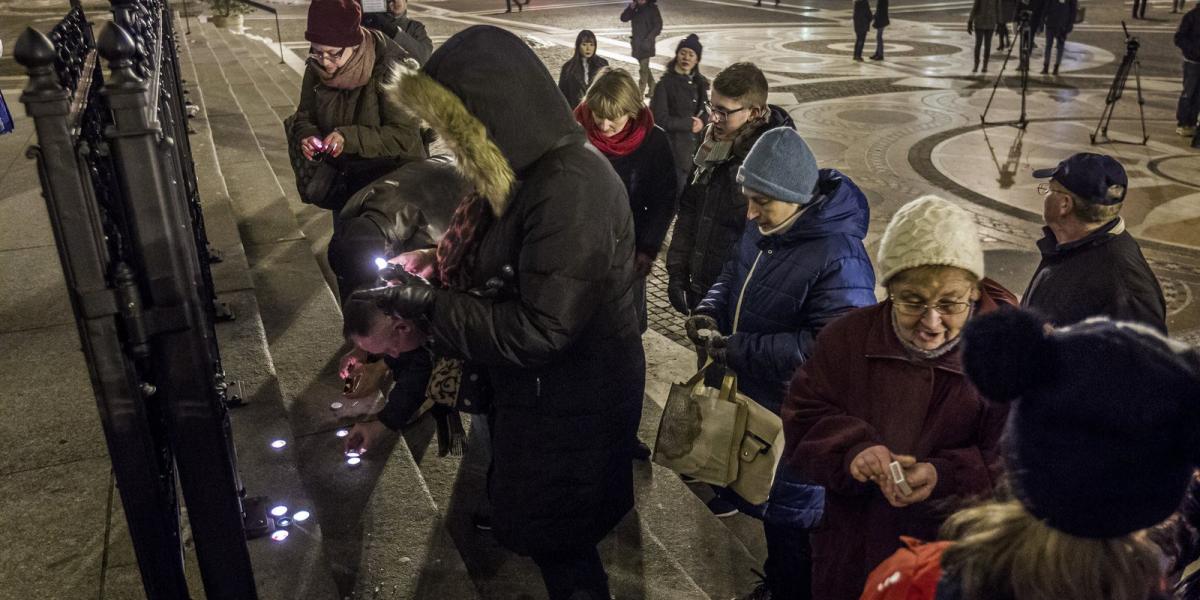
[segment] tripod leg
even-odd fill
[[[1011,57],[1014,45],[1010,44],[1001,68],[993,87],[989,99],[981,116],[981,123],[986,123],[986,117],[989,111],[1000,83],[1003,79],[1007,65]]]
[[[1133,64],[1133,68],[1135,76],[1135,81],[1137,89],[1137,100],[1139,108],[1139,112],[1143,137],[1143,145],[1147,144],[1149,137],[1147,133],[1144,111],[1144,106],[1145,102],[1140,77],[1140,61],[1135,60]]]

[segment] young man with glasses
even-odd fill
[[[780,127],[795,128],[791,118],[781,107],[767,105],[768,83],[762,72],[753,63],[741,62],[728,67],[715,77],[706,109],[710,116],[703,140],[693,159],[695,165],[690,182],[680,198],[679,210],[667,257],[668,295],[673,308],[686,315],[695,308],[716,280],[746,226],[747,202],[736,179],[739,168],[759,137],[768,130]]]
[[[1034,177],[1050,179],[1037,187],[1044,200],[1045,237],[1037,243],[1043,257],[1022,300],[1022,305],[1040,313],[1054,325],[1067,325],[1095,316],[1141,322],[1166,333],[1165,302],[1160,285],[1119,214],[1127,192],[1128,180],[1123,166],[1110,156],[1080,152],[1059,163],[1057,167],[1034,171]]]

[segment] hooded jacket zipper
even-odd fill
[[[741,289],[736,306],[731,335],[736,334],[740,320],[740,316],[745,292],[755,272],[760,260],[763,255],[764,251],[760,249],[749,271]]]

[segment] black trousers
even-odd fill
[[[1135,19],[1145,19],[1145,12],[1149,2],[1149,0],[1133,0],[1132,11],[1132,17]]]
[[[974,63],[977,68],[980,64],[980,50],[983,49],[982,62],[983,70],[986,71],[990,59],[991,47],[992,29],[981,29],[975,28],[975,34],[974,57]]]
[[[873,55],[881,58],[884,56],[884,28],[876,28],[876,48]]]
[[[1061,64],[1067,32],[1060,30],[1053,30],[1046,28],[1046,45],[1044,51],[1044,69],[1049,69],[1051,52],[1057,45],[1056,56],[1054,64],[1056,69]]]
[[[853,57],[855,58],[861,59],[867,35],[867,31],[855,32],[856,38]]]
[[[1007,23],[1001,23],[997,29],[998,43],[997,49],[1002,50],[1009,46],[1011,44],[1009,27]]]
[[[811,545],[808,530],[764,522],[764,529],[768,552],[764,568],[767,584],[771,591],[773,600],[812,600],[812,568]]]
[[[609,590],[606,576],[597,548],[593,547],[544,555],[536,555],[532,557],[539,568],[551,600],[609,600]]]

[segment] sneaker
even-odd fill
[[[739,512],[738,508],[728,501],[718,496],[716,496],[707,502],[707,506],[714,516],[721,518],[727,518],[735,515]]]
[[[481,531],[491,531],[493,527],[490,515],[488,515],[481,513],[473,513],[471,516],[471,521],[474,528]]]
[[[1177,134],[1183,137],[1191,137],[1196,134],[1197,128],[1195,127],[1180,126],[1175,129]]]

